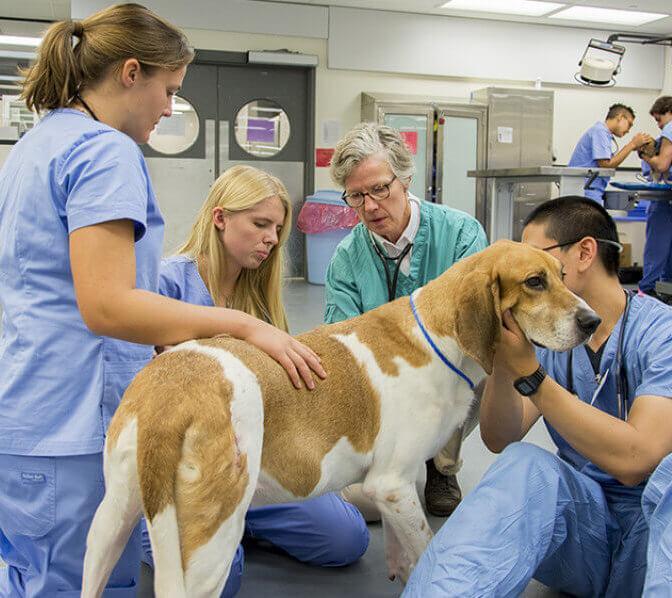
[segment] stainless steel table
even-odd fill
[[[638,201],[644,200],[651,201],[672,201],[672,190],[659,190],[655,189],[637,190],[631,190],[608,187],[604,194],[605,206],[609,209],[627,210],[631,209],[637,205]]]
[[[491,242],[500,239],[513,237],[514,202],[515,198],[514,190],[518,184],[526,182],[540,182],[555,183],[559,191],[559,195],[584,195],[584,187],[586,178],[594,175],[599,176],[611,177],[615,174],[615,169],[542,166],[528,167],[474,170],[467,171],[467,176],[475,178],[485,178],[487,182],[487,198],[484,208],[476,215],[483,225]]]

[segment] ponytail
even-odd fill
[[[39,48],[36,62],[22,73],[24,77],[21,97],[29,108],[38,112],[68,106],[81,90],[98,82],[115,66],[133,57],[147,70],[158,68],[174,71],[190,63],[195,54],[181,31],[146,8],[137,4],[120,4],[104,9],[80,21],[63,21],[53,24],[47,31]]]
[[[81,79],[81,72],[75,52],[73,38],[83,36],[83,27],[81,22],[69,21],[63,21],[55,24],[48,29],[39,47],[37,61],[23,73],[24,77],[23,88],[21,95],[29,109],[37,111],[48,110],[68,105],[77,92]]]

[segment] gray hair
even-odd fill
[[[333,181],[345,189],[345,182],[355,167],[372,155],[383,154],[396,177],[407,184],[415,172],[415,168],[412,156],[398,130],[387,126],[371,122],[365,122],[357,125],[347,133],[337,144],[331,162],[330,173]]]

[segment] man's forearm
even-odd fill
[[[528,430],[523,430],[524,412],[523,397],[517,393],[513,386],[513,381],[504,373],[495,371],[487,380],[480,408],[480,425],[481,437],[488,448],[494,452],[500,452],[510,444],[521,439]]]
[[[612,158],[607,161],[601,162],[600,165],[601,167],[610,168],[616,168],[622,164],[631,152],[635,150],[634,144],[630,142],[618,151]]]

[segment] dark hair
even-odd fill
[[[607,114],[606,119],[612,119],[622,114],[629,114],[634,120],[635,116],[634,109],[626,105],[619,103],[617,103],[610,106]]]
[[[650,115],[662,115],[672,111],[672,96],[660,96],[654,103],[649,111]]]
[[[614,220],[604,208],[593,200],[580,196],[565,196],[545,202],[533,210],[526,218],[524,223],[526,227],[529,223],[545,224],[545,235],[559,243],[568,243],[575,240],[579,240],[587,236],[596,239],[602,239],[619,243],[618,234]],[[619,257],[619,251],[617,247],[609,243],[598,243],[598,254],[607,273],[614,275],[618,273]],[[567,251],[569,247],[562,247],[561,251]]]
[[[102,10],[80,21],[60,21],[50,26],[40,45],[36,62],[23,72],[24,78],[21,96],[29,108],[37,111],[48,110],[68,106],[78,92],[102,79],[114,67],[134,57],[148,73],[157,68],[174,71],[190,63],[195,55],[186,37],[181,31],[148,9],[138,4],[119,4]]]

